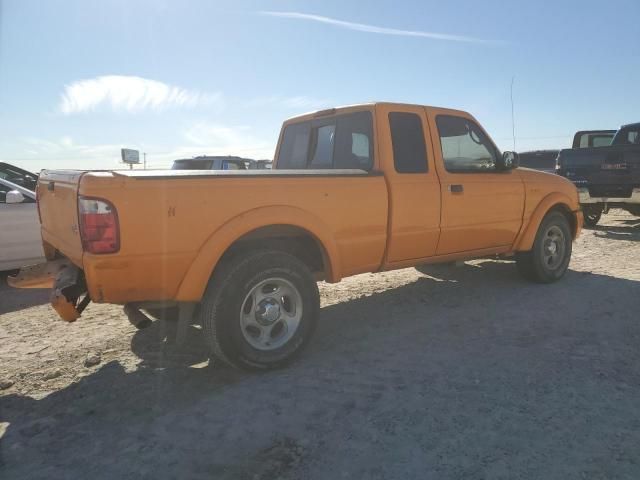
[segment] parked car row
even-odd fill
[[[571,149],[524,152],[520,154],[520,165],[547,172],[554,172],[571,180],[577,187],[586,227],[595,227],[603,214],[611,208],[621,208],[636,216],[640,216],[640,123],[623,125],[618,131],[606,130],[581,131],[576,133]]]

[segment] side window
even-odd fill
[[[303,169],[307,168],[307,156],[309,144],[310,130],[310,122],[303,122],[305,123],[291,124],[285,128],[279,154],[277,165],[277,169]]]
[[[389,114],[389,120],[394,159],[394,164],[396,172],[401,173],[424,173],[428,171],[427,157],[424,133],[421,119],[418,115],[411,113],[393,112]]]
[[[465,118],[453,116],[442,115],[437,117],[436,121],[439,133],[443,159],[446,170],[453,173],[466,173],[489,172],[495,171],[497,151],[494,145],[478,126],[473,122]]]
[[[0,184],[0,204],[5,204],[6,202],[6,195],[9,190],[10,190],[9,187]]]

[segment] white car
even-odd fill
[[[0,271],[11,270],[44,261],[44,255],[35,195],[32,191],[8,181],[0,178]]]

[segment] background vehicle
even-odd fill
[[[578,188],[580,200],[585,217],[585,224],[592,227],[597,224],[602,214],[612,207],[625,209],[633,215],[640,216],[640,123],[623,126],[616,134],[610,146],[560,150],[557,161],[557,173],[570,179]]]
[[[196,158],[175,160],[172,166],[172,170],[247,170],[247,162],[251,162],[253,160],[232,156],[200,156]]]
[[[517,154],[501,152],[474,118],[463,111],[403,104],[375,103],[321,111],[286,121],[280,135],[274,170],[192,172],[168,171],[43,171],[38,186],[46,258],[63,263],[54,283],[53,306],[66,321],[76,320],[89,299],[96,302],[122,304],[134,325],[149,323],[139,309],[179,307],[181,323],[188,322],[196,310],[214,356],[234,366],[253,369],[273,368],[288,362],[300,352],[313,333],[319,310],[317,279],[335,283],[350,275],[496,255],[514,256],[520,273],[532,281],[548,283],[563,277],[570,259],[573,240],[581,230],[582,220],[575,187],[563,177],[517,168]],[[29,270],[9,283],[18,287],[26,278],[46,281],[48,277]]]
[[[0,162],[0,179],[6,180],[16,185],[18,185],[32,191],[35,191],[38,178],[38,175],[4,162]]]
[[[555,173],[556,167],[556,160],[559,150],[539,150],[535,151],[523,152],[519,153],[519,163],[521,167],[531,168],[549,173]]]
[[[592,130],[588,131],[580,131],[575,134],[573,139],[572,148],[585,148],[609,146],[611,143],[616,132],[616,130]]]
[[[44,257],[40,228],[35,197],[35,193],[21,186],[0,178],[0,271],[16,269],[28,265],[43,261]]]
[[[272,161],[270,160],[249,160],[248,163],[248,168],[251,169],[257,169],[261,170],[270,169],[272,168]]]

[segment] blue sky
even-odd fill
[[[126,0],[77,1],[0,0],[0,159],[34,170],[45,168],[118,168],[120,147],[132,147],[148,152],[148,164],[161,167],[170,165],[172,159],[203,154],[234,154],[271,159],[282,119],[322,107],[378,100],[400,101],[465,109],[476,115],[502,149],[512,149],[509,86],[514,75],[517,150],[568,146],[573,132],[580,129],[611,128],[640,119],[640,50],[640,3],[636,0],[603,2],[587,1],[534,2],[530,1],[316,1],[192,1]]]

